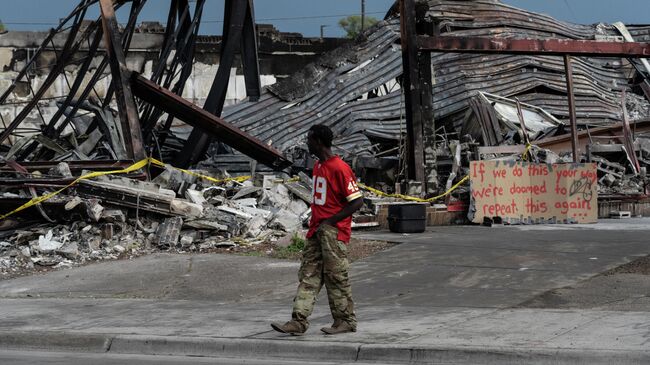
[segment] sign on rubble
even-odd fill
[[[489,218],[500,217],[506,223],[542,224],[549,223],[595,223],[597,219],[598,206],[596,165],[591,163],[581,164],[538,164],[510,161],[473,161],[470,165],[471,201],[469,219],[476,223],[482,223],[485,217]]]

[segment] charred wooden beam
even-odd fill
[[[90,160],[88,161],[66,161],[71,171],[76,172],[84,170],[100,171],[111,170],[117,170],[125,168],[134,163],[130,160],[120,160],[116,161],[112,160]],[[35,161],[33,162],[20,162],[20,165],[30,172],[37,171],[45,172],[50,169],[57,166],[61,161]],[[7,172],[16,170],[5,164],[0,165],[0,172]]]
[[[403,82],[402,86],[405,96],[406,121],[407,129],[407,171],[409,179],[424,183],[425,179],[424,149],[423,136],[423,121],[421,97],[421,86],[419,82],[418,46],[416,43],[416,9],[414,0],[400,0],[401,32],[402,55],[403,69]]]
[[[650,43],[627,42],[623,43],[617,42],[592,41],[560,39],[512,39],[477,37],[461,37],[443,36],[437,37],[417,36],[417,48],[424,51],[438,52],[481,53],[538,55],[554,55],[561,56],[566,55],[600,57],[625,57],[650,58]]]
[[[122,136],[127,153],[129,157],[138,160],[145,158],[146,155],[143,147],[141,130],[137,108],[135,102],[128,79],[128,72],[117,21],[115,15],[113,4],[113,0],[100,0],[105,45],[109,56],[109,61],[116,97],[122,129]]]
[[[247,0],[226,0],[224,14],[229,14],[225,18],[223,30],[223,40],[220,53],[221,57],[218,70],[203,108],[209,112],[216,116],[220,116],[222,112],[227,90],[232,66],[234,62],[236,52],[241,46],[243,31],[247,13],[252,16],[252,9],[249,13],[249,7],[253,5]],[[187,167],[199,161],[205,154],[212,140],[206,133],[199,128],[195,128],[191,133],[181,152],[175,161],[174,164],[180,167]]]
[[[241,55],[244,75],[247,95],[251,101],[257,101],[261,95],[261,84],[259,68],[259,62],[257,44],[257,33],[255,25],[254,8],[252,0],[247,0],[248,4],[244,21],[242,38],[241,43]]]
[[[569,111],[571,128],[573,162],[578,163],[580,160],[578,153],[579,151],[578,144],[578,140],[577,119],[575,103],[575,96],[573,84],[573,73],[571,61],[571,56],[567,54],[564,55],[564,60],[566,79]]]
[[[133,92],[139,98],[154,105],[169,114],[215,137],[232,147],[252,158],[276,170],[281,170],[293,164],[278,151],[245,132],[239,129],[222,119],[150,81],[133,71],[130,80]]]

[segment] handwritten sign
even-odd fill
[[[597,173],[595,164],[537,164],[509,161],[475,161],[470,163],[471,203],[469,219],[476,223],[482,223],[485,217],[489,218],[500,217],[507,223],[543,224],[550,223],[596,223],[598,210],[597,197]]]

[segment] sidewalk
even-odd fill
[[[318,329],[331,323],[325,298],[321,295],[308,334],[297,338],[272,332],[269,322],[288,320],[294,287],[297,263],[253,257],[210,255],[160,255],[128,261],[108,262],[43,275],[0,282],[0,349],[36,349],[41,350],[249,358],[266,358],[321,361],[403,363],[524,364],[650,364],[650,311],[519,309],[513,307],[550,289],[573,284],[650,252],[647,237],[650,226],[644,220],[582,227],[436,227],[424,234],[407,236],[380,232],[364,233],[364,237],[404,242],[389,250],[353,264],[352,280],[359,322],[358,332],[328,337]],[[640,299],[646,303],[650,293]]]
[[[2,309],[0,349],[34,349],[56,351],[102,352],[135,354],[298,359],[306,358],[316,361],[374,361],[402,363],[415,362],[451,362],[491,364],[648,364],[650,360],[650,317],[647,312],[618,312],[574,310],[425,308],[421,307],[360,307],[358,311],[360,325],[357,333],[329,336],[320,333],[319,328],[329,323],[329,315],[320,307],[307,334],[301,337],[287,336],[271,331],[269,322],[286,320],[287,307],[262,303],[240,306],[226,305],[216,306],[210,302],[187,301],[51,299],[6,299],[0,301]]]

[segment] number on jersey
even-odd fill
[[[348,190],[348,192],[355,192],[359,190],[358,186],[356,182],[352,180],[353,181],[350,181],[347,188]]]
[[[313,193],[314,204],[320,206],[325,205],[326,201],[327,189],[327,182],[324,177],[318,176],[314,181],[314,195]]]

